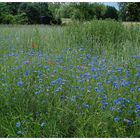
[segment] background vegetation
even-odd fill
[[[140,4],[138,3],[118,3],[119,5],[119,10],[118,10],[111,6],[105,6],[104,4],[98,3],[0,3],[0,23],[7,24],[40,24],[40,18],[41,16],[45,16],[49,18],[51,21],[50,25],[51,24],[61,24],[61,19],[64,18],[68,18],[74,20],[78,20],[82,21],[96,19],[106,19],[108,18],[116,20],[129,21],[140,21]]]

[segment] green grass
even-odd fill
[[[107,21],[93,21],[84,23],[74,22],[66,26],[23,25],[0,25],[0,47],[1,59],[0,69],[1,76],[0,93],[0,137],[94,137],[140,137],[140,66],[140,26],[138,25],[128,27],[119,22]],[[35,43],[35,49],[32,48],[32,43]],[[118,117],[118,120],[114,119]]]

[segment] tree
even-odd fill
[[[118,3],[119,5],[119,16],[121,20],[126,21],[140,21],[140,3],[138,3],[132,2],[134,3],[130,2],[132,3]]]
[[[122,21],[126,21],[127,12],[126,11],[127,7],[127,3],[125,2],[120,2],[122,3],[118,3],[119,7],[119,17]]]
[[[53,21],[54,19],[54,18],[51,11],[48,8],[48,3],[20,3],[18,2],[14,3],[9,2],[5,3],[0,3],[0,23],[4,23],[11,24],[15,23],[22,24],[39,24],[40,22],[40,18],[41,16],[45,16],[48,19]]]
[[[27,16],[29,21],[27,21],[31,24],[36,24],[40,22],[40,9],[39,5],[38,5],[35,3],[21,3],[21,5],[19,7],[19,13],[26,13]]]
[[[127,21],[140,21],[140,3],[128,3],[127,6],[126,10],[127,8]]]
[[[116,8],[115,8],[111,6],[107,6],[107,8],[105,14],[105,18],[117,19],[116,20],[118,19],[118,14]]]

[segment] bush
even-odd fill
[[[16,20],[15,18],[16,17],[10,14],[6,15],[7,14],[3,14],[2,17],[2,23],[5,24],[14,24]]]
[[[26,14],[27,13],[22,13],[20,14],[19,14],[15,16],[16,20],[16,23],[19,24],[27,24],[28,22],[28,18]]]

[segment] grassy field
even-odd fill
[[[91,137],[95,138],[100,137],[140,137],[140,25],[130,26],[125,26],[121,23],[110,21],[93,21],[91,22],[81,23],[75,22],[65,26],[23,25],[0,25],[0,51],[1,55],[0,60],[0,77],[1,75],[0,83],[0,137]]]

